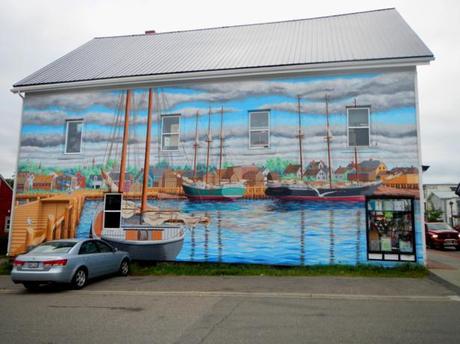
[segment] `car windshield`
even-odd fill
[[[39,246],[30,251],[29,253],[35,253],[33,254],[41,253],[39,254],[47,253],[45,254],[60,253],[65,253],[69,252],[72,247],[77,243],[69,241],[64,241],[62,242],[50,242],[42,244]]]
[[[451,231],[452,229],[450,226],[445,223],[431,223],[427,225],[430,230],[443,231]]]

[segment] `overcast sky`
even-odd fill
[[[142,33],[146,30],[154,29],[159,32],[305,18],[385,8],[395,7],[433,52],[436,59],[431,65],[418,67],[418,82],[421,124],[422,157],[423,163],[431,166],[429,171],[424,174],[424,183],[460,182],[460,114],[458,110],[460,95],[458,84],[460,77],[460,2],[453,0],[424,1],[408,0],[392,1],[374,0],[272,1],[267,0],[257,1],[240,0],[224,1],[177,1],[173,0],[163,1],[132,0],[128,1],[88,0],[71,1],[63,0],[1,0],[0,5],[0,109],[3,122],[0,126],[0,173],[7,177],[15,172],[22,99],[10,92],[12,84],[95,37]]]

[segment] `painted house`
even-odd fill
[[[60,173],[89,175],[114,170],[119,166],[125,109],[129,108],[129,147],[127,151],[127,171],[136,177],[142,168],[145,143],[148,93],[151,88],[155,98],[150,151],[155,186],[181,186],[178,171],[192,171],[196,165],[199,177],[225,166],[225,179],[237,182],[246,178],[258,186],[264,178],[280,181],[287,192],[307,192],[311,199],[284,203],[270,197],[254,200],[196,203],[186,200],[168,200],[168,205],[193,214],[206,214],[211,220],[208,226],[199,226],[187,234],[177,261],[235,262],[298,265],[325,264],[374,264],[392,266],[408,262],[426,264],[423,236],[423,210],[420,206],[420,190],[384,186],[378,178],[388,170],[415,167],[414,174],[421,175],[419,119],[417,92],[417,66],[430,63],[435,57],[394,8],[365,12],[290,21],[184,31],[95,38],[15,84],[12,91],[24,97],[17,177],[22,178],[18,193],[41,192],[51,188],[51,179],[45,186],[37,184],[39,177]],[[357,159],[360,163],[357,180],[347,179],[329,184],[328,173]],[[87,199],[77,235],[84,235],[91,224],[89,211],[98,205]],[[323,163],[317,168],[310,181],[302,175],[312,161]],[[357,192],[359,197],[347,197]]]
[[[304,172],[304,176],[307,180],[312,181],[316,181],[325,182],[328,178],[329,174],[327,165],[322,161],[316,161],[312,160],[307,166]]]

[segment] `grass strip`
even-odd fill
[[[131,264],[131,274],[141,276],[153,275],[154,276],[336,276],[359,277],[389,277],[422,278],[428,276],[428,269],[422,266],[406,264],[393,268],[388,268],[366,265],[349,266],[345,265],[318,266],[283,266],[243,264],[205,263],[172,262],[150,263],[141,263],[137,262]]]

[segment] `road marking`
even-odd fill
[[[65,294],[96,295],[143,296],[159,297],[164,296],[191,297],[232,297],[255,298],[276,298],[299,299],[314,299],[337,300],[370,301],[397,301],[420,302],[460,302],[460,296],[455,295],[439,296],[407,295],[378,295],[366,294],[362,295],[356,294],[334,294],[312,293],[294,293],[272,292],[237,292],[215,291],[151,291],[129,290],[95,290],[85,289],[87,290],[71,291],[65,292]],[[0,294],[22,294],[25,292],[20,289],[0,289]]]

